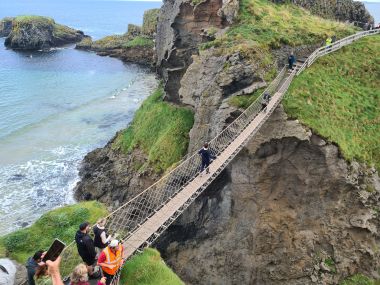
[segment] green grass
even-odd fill
[[[92,43],[93,48],[98,49],[112,49],[121,48],[142,47],[140,46],[147,47],[153,47],[154,43],[152,39],[142,36],[131,37],[128,33],[123,35],[115,35],[107,36]]]
[[[159,253],[156,249],[146,248],[142,254],[137,255],[127,262],[122,272],[120,283],[122,284],[145,285],[182,285],[184,284],[179,278],[164,262],[161,258]]]
[[[354,159],[374,166],[380,171],[380,80],[380,36],[371,36],[344,48],[337,52],[321,58],[312,66],[295,79],[291,85],[284,103],[286,111],[291,117],[296,118],[330,141],[338,144],[344,156],[348,161]]]
[[[122,150],[127,153],[133,149],[138,147],[146,153],[148,157],[148,163],[158,172],[164,171],[172,165],[180,160],[186,152],[188,146],[189,138],[188,134],[193,125],[194,120],[192,111],[188,109],[174,106],[162,100],[163,94],[163,90],[160,86],[151,96],[146,99],[136,113],[133,121],[129,127],[121,133],[114,143],[114,147],[121,147]]]
[[[153,48],[154,44],[153,39],[141,36],[136,36],[136,37],[129,41],[124,44],[123,46],[127,48],[134,47],[149,47]]]
[[[380,285],[380,281],[377,281],[367,277],[367,276],[361,274],[357,274],[353,276],[349,278],[348,278],[340,283],[338,284],[341,285]]]
[[[229,104],[235,107],[240,108],[246,109],[247,108],[261,95],[264,90],[264,88],[261,88],[250,94],[244,95],[234,96],[229,98]]]
[[[69,244],[73,239],[80,223],[87,221],[93,223],[100,217],[107,215],[107,211],[104,205],[98,202],[92,201],[94,202],[85,202],[59,208],[48,212],[41,217],[30,227],[13,232],[0,238],[0,251],[19,262],[23,263],[39,249],[47,250],[51,244],[55,237]]]
[[[265,58],[268,63],[273,61],[270,55],[270,49],[281,47],[283,45],[295,46],[309,44],[315,44],[324,40],[329,35],[335,35],[339,38],[352,34],[355,30],[353,27],[337,22],[324,19],[313,15],[308,11],[292,4],[276,4],[266,0],[242,0],[240,3],[240,10],[238,18],[236,22],[229,30],[226,35],[211,42],[202,45],[200,49],[206,49],[212,47],[218,48],[220,52],[226,54],[234,51],[239,50],[248,57],[260,61]]]
[[[30,25],[37,26],[41,28],[48,28],[52,27],[53,29],[53,35],[58,38],[61,38],[69,34],[75,35],[76,34],[76,30],[66,26],[58,24],[51,18],[42,16],[30,15],[21,15],[23,16],[18,16],[14,18],[13,19],[13,31],[17,33],[19,29],[24,26]]]

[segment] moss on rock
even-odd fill
[[[6,23],[12,27],[8,34],[4,44],[8,47],[14,49],[36,50],[37,49],[46,49],[67,44],[78,42],[82,40],[84,36],[83,32],[63,25],[57,24],[52,18],[31,15],[21,16],[13,18],[10,25],[9,19],[2,20],[3,23]]]

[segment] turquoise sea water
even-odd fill
[[[127,126],[141,102],[157,85],[154,75],[147,70],[132,64],[124,64],[116,59],[98,56],[93,53],[75,50],[72,46],[52,50],[48,52],[15,52],[4,48],[4,39],[0,39],[0,216],[0,235],[31,223],[43,213],[58,206],[73,202],[72,189],[78,180],[78,167],[84,155],[93,149],[104,145],[118,130]],[[0,1],[0,17],[24,14],[34,14],[50,16],[60,23],[84,30],[88,34],[96,38],[111,34],[125,32],[128,23],[141,24],[144,10],[161,6],[159,2],[94,1],[87,0],[63,1],[55,0],[17,1]]]

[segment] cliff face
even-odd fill
[[[300,0],[292,0],[292,3],[296,4],[309,10],[314,14],[327,18],[334,19],[341,21],[353,22],[357,25],[361,27],[366,27],[371,23],[373,26],[374,20],[373,18],[366,9],[364,4],[358,1],[346,0],[328,0],[322,1]],[[280,3],[286,2],[281,0],[273,0],[273,2]]]
[[[378,205],[380,197],[380,180],[374,170],[364,168],[356,164],[349,166],[340,156],[337,147],[327,143],[304,128],[295,121],[288,121],[280,106],[258,134],[209,188],[186,210],[175,224],[171,226],[157,244],[167,262],[187,284],[287,284],[292,285],[303,284],[335,284],[344,276],[362,272],[376,276],[379,264],[379,232]]]
[[[117,134],[105,147],[97,149],[86,155],[82,163],[81,168],[79,173],[81,180],[77,185],[75,189],[75,197],[79,200],[98,200],[116,209],[121,203],[130,199],[155,182],[159,177],[151,168],[147,168],[143,171],[137,171],[135,166],[146,164],[147,156],[142,152],[137,149],[127,155],[122,151],[113,147],[114,140],[117,138]]]
[[[232,22],[237,13],[238,7],[238,1],[208,0],[202,1],[195,6],[191,0],[181,0],[177,1],[171,0],[165,0],[160,12],[157,29],[156,43],[156,47],[158,71],[163,78],[167,100],[174,102],[180,102],[179,94],[180,81],[186,70],[192,62],[192,55],[198,54],[198,46],[204,39],[203,32],[209,28],[222,29]]]

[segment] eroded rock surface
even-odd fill
[[[147,167],[142,171],[138,171],[139,166],[143,165],[147,160],[147,156],[141,151],[137,149],[130,153],[126,154],[122,151],[114,146],[114,141],[117,137],[117,134],[105,147],[96,149],[85,156],[80,169],[79,175],[81,176],[81,180],[77,185],[75,189],[75,197],[79,200],[98,200],[113,208],[117,207],[123,202],[133,197],[151,185],[158,179],[158,175],[151,169]]]
[[[341,278],[360,272],[375,276],[380,265],[379,258],[379,220],[377,207],[380,197],[379,179],[375,171],[355,164],[351,166],[341,158],[337,147],[314,135],[295,121],[288,121],[280,106],[253,140],[238,155],[228,167],[208,189],[185,211],[177,222],[171,226],[157,244],[166,261],[187,284],[255,284],[259,285],[272,284],[286,285],[323,284],[337,284]]]
[[[177,1],[169,0],[165,0],[160,12],[157,29],[156,46],[158,71],[163,78],[165,91],[168,100],[179,103],[180,99],[178,94],[180,87],[180,82],[188,67],[192,62],[192,55],[198,54],[198,45],[206,40],[202,33],[209,28],[222,29],[229,25],[233,20],[236,15],[238,7],[236,1],[208,0],[202,1],[198,4],[194,5],[191,0],[181,0]]]

